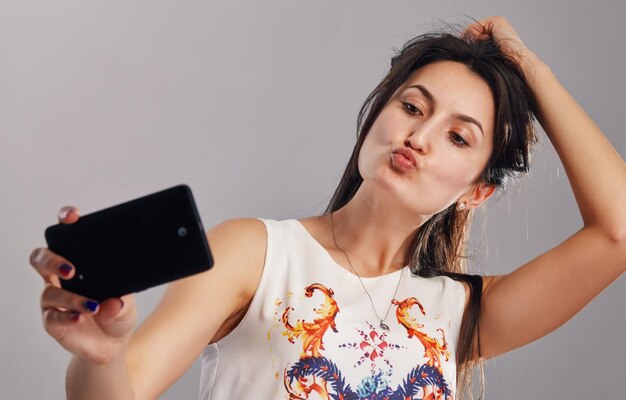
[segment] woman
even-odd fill
[[[325,215],[295,221],[233,220],[214,227],[207,234],[216,262],[212,270],[171,284],[158,307],[138,329],[133,330],[137,312],[131,295],[95,303],[60,289],[58,280],[70,278],[77,272],[70,262],[44,248],[34,250],[30,262],[47,282],[41,300],[45,330],[74,355],[68,370],[68,398],[154,398],[167,389],[202,352],[203,362],[201,398],[393,398],[444,399],[459,398],[470,366],[531,342],[562,325],[626,270],[626,210],[626,166],[604,136],[555,79],[548,67],[531,52],[504,18],[492,17],[469,25],[462,40],[446,35],[423,36],[408,44],[393,61],[389,74],[367,100],[361,112],[359,138],[346,172]],[[507,275],[477,277],[464,274],[462,258],[471,211],[485,202],[511,175],[528,170],[528,154],[535,137],[531,125],[535,114],[563,161],[585,225],[564,242]],[[64,224],[77,221],[76,209],[63,208],[59,217]]]

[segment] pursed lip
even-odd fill
[[[410,161],[415,167],[417,164],[416,159],[411,150],[405,148],[401,148],[394,151],[392,152],[395,154],[399,154],[401,155]]]

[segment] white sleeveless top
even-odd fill
[[[266,227],[268,239],[264,269],[259,285],[245,316],[236,328],[224,338],[206,347],[202,354],[200,400],[268,399],[454,399],[456,388],[455,354],[465,299],[464,285],[447,277],[423,278],[412,275],[407,267],[384,276],[363,279],[378,314],[384,318],[402,273],[402,278],[386,321],[390,331],[381,329],[369,299],[357,277],[336,263],[330,255],[297,220],[262,220]]]

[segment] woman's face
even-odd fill
[[[477,181],[488,162],[493,146],[494,101],[489,86],[477,75],[462,64],[449,61],[431,63],[419,69],[400,87],[385,106],[372,126],[360,152],[358,166],[366,188],[373,188],[383,195],[389,195],[412,213],[423,215],[432,215],[446,208],[461,198],[468,201],[468,206],[476,206],[472,200],[482,201],[486,191],[477,191]]]

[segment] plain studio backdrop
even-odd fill
[[[506,15],[532,50],[542,57],[624,157],[626,150],[624,131],[626,7],[621,1],[482,1],[473,3],[448,1],[226,1],[3,1],[0,5],[0,146],[2,278],[0,282],[0,398],[5,399],[62,399],[68,354],[43,331],[39,307],[42,280],[27,263],[31,248],[45,245],[43,229],[56,222],[56,210],[69,203],[80,207],[83,214],[180,183],[191,185],[206,228],[234,217],[297,218],[323,213],[348,159],[355,139],[355,123],[358,107],[388,69],[390,57],[408,38],[446,22],[455,23],[492,15]],[[555,332],[527,346],[487,362],[487,399],[624,399],[626,391],[626,311],[626,280],[621,278],[569,322]],[[563,168],[543,131],[540,146],[534,156],[532,172],[503,196],[493,197],[473,227],[473,273],[505,274],[567,238],[583,225]],[[193,399],[198,397],[199,365],[197,361],[162,399]],[[159,287],[137,295],[142,319],[153,309],[164,289]]]

